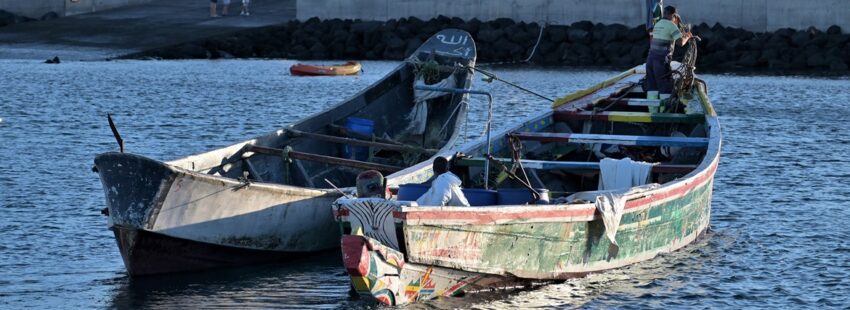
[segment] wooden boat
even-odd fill
[[[340,233],[331,213],[331,203],[340,196],[325,180],[341,187],[354,186],[356,174],[367,169],[379,170],[386,175],[429,158],[440,150],[453,145],[468,109],[468,97],[463,95],[446,95],[428,100],[427,121],[421,133],[409,131],[406,117],[414,108],[414,83],[423,71],[422,62],[436,63],[444,68],[432,77],[452,78],[457,88],[469,88],[472,82],[476,53],[474,42],[467,32],[448,28],[431,37],[406,61],[379,81],[345,101],[274,132],[216,150],[171,161],[163,162],[134,154],[112,152],[96,155],[94,169],[99,175],[105,192],[109,227],[113,230],[129,275],[142,275],[192,270],[276,260],[340,247]],[[353,119],[372,121],[372,135],[343,125]]]
[[[326,66],[305,64],[295,64],[290,67],[290,74],[297,76],[325,76],[348,75],[355,75],[360,73],[362,68],[360,63],[355,61],[350,61],[344,64]]]
[[[687,245],[703,234],[709,227],[713,178],[719,162],[721,135],[717,117],[708,99],[706,85],[699,80],[679,97],[687,104],[687,114],[678,107],[666,107],[671,112],[650,114],[649,109],[662,104],[660,100],[647,100],[639,82],[645,72],[642,65],[595,86],[557,100],[555,107],[491,137],[493,161],[515,166],[521,163],[532,188],[548,188],[553,204],[474,205],[470,207],[417,206],[415,202],[369,198],[341,198],[334,204],[334,213],[343,232],[342,248],[344,264],[356,293],[389,305],[401,305],[443,296],[455,296],[482,290],[521,287],[587,275],[644,261]],[[619,146],[621,155],[653,163],[650,184],[617,190],[599,191],[600,165],[595,145]],[[484,155],[488,154],[485,140],[481,140],[459,147],[464,157],[448,152],[442,154],[453,161],[452,170],[463,182],[465,188],[491,184],[499,195],[525,187],[513,180],[499,182],[507,173],[494,169],[486,183],[483,178]],[[391,186],[426,181],[432,174],[430,163],[425,162],[402,171]],[[600,196],[619,194],[614,200],[624,204],[617,224],[604,218],[600,204],[605,202]],[[511,159],[515,149],[521,160]]]

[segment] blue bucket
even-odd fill
[[[368,136],[372,136],[374,129],[374,122],[369,119],[353,117],[347,117],[344,127],[353,132]],[[368,160],[369,154],[369,148],[366,146],[359,146],[343,145],[342,155],[345,158],[363,161]]]
[[[461,189],[464,195],[471,206],[489,206],[498,204],[498,196],[497,192],[493,190],[477,189]]]
[[[400,184],[397,196],[397,200],[402,201],[414,201],[421,197],[422,195],[426,193],[430,186],[429,184],[419,184],[413,183],[409,184]]]
[[[531,192],[525,188],[506,188],[498,190],[498,205],[521,205],[531,203],[533,198]],[[537,204],[549,204],[549,193],[548,189],[540,188],[534,188],[540,194],[540,198],[537,202]]]

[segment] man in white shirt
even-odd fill
[[[432,182],[431,187],[424,195],[417,199],[417,204],[421,206],[470,206],[461,189],[461,180],[455,175],[448,170],[448,160],[440,155],[433,161],[433,169],[435,177]]]

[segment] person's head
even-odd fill
[[[384,178],[382,174],[375,170],[367,170],[359,174],[356,179],[357,196],[361,198],[368,198],[372,197],[383,198],[385,193]]]
[[[448,172],[449,164],[448,160],[445,157],[439,156],[434,159],[433,163],[433,167],[434,175],[440,175],[444,173]]]
[[[677,11],[676,7],[672,6],[666,6],[664,9],[663,14],[663,18],[676,22],[675,17],[677,17]]]

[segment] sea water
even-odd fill
[[[271,131],[330,106],[358,92],[397,66],[396,62],[363,62],[363,75],[343,77],[294,77],[287,74],[292,61],[266,60],[65,62],[53,66],[34,61],[0,60],[0,263],[0,308],[283,308],[346,308],[381,307],[349,296],[349,283],[338,252],[293,262],[132,279],[127,276],[113,236],[99,210],[106,206],[100,181],[91,170],[95,154],[119,150],[107,124],[106,113],[111,113],[129,151],[165,161],[221,147]],[[719,308],[845,308],[850,306],[850,186],[850,79],[834,78],[705,75],[724,135],[720,165],[715,179],[710,233],[690,246],[649,261],[618,270],[530,290],[492,293],[437,300],[412,308]],[[560,96],[606,79],[619,72],[527,67],[488,67],[499,76],[550,97]],[[473,88],[492,92],[495,98],[494,129],[499,129],[551,106],[548,102],[501,83],[486,84],[477,77]],[[486,115],[486,99],[473,96],[468,123],[461,132],[470,139],[481,136]]]

